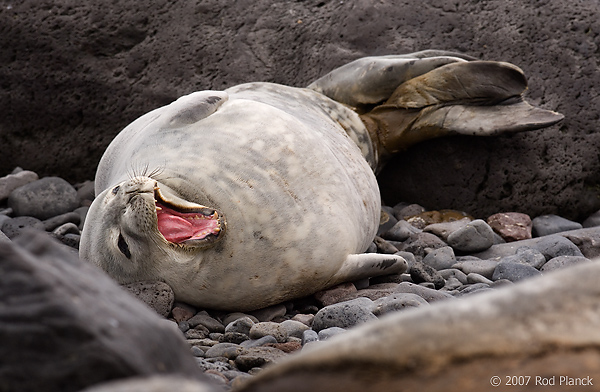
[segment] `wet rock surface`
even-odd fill
[[[228,3],[211,0],[178,4],[162,1],[126,1],[111,5],[95,0],[75,5],[65,0],[26,0],[2,3],[0,10],[0,105],[3,109],[0,137],[0,172],[9,172],[16,164],[45,176],[58,174],[73,183],[91,178],[102,152],[118,131],[140,115],[195,90],[223,89],[244,82],[265,81],[303,87],[332,69],[361,56],[412,52],[431,48],[454,50],[486,60],[508,61],[522,68],[529,79],[528,101],[545,108],[562,112],[566,117],[563,123],[546,130],[497,138],[455,137],[428,141],[397,156],[379,177],[385,199],[391,206],[401,201],[421,204],[431,210],[450,208],[463,210],[482,218],[503,211],[527,212],[533,216],[556,214],[578,222],[599,209],[600,162],[597,157],[600,139],[596,131],[600,72],[592,59],[600,42],[600,5],[594,1],[575,2],[552,0],[540,3],[512,0],[501,2],[456,1],[448,4],[437,0],[381,2],[300,1],[296,2],[263,0]]]

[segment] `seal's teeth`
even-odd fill
[[[162,209],[162,208],[158,206],[154,207],[156,208],[156,211],[161,211]]]

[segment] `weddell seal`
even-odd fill
[[[220,91],[195,92],[140,117],[118,134],[104,153],[97,170],[95,184],[97,196],[89,210],[81,237],[80,256],[100,267],[120,283],[163,280],[173,288],[177,300],[205,308],[246,311],[305,296],[339,283],[379,275],[406,271],[406,260],[396,255],[364,253],[374,239],[380,219],[380,196],[374,172],[394,153],[420,141],[449,134],[488,135],[541,128],[558,122],[563,116],[528,105],[521,96],[527,86],[522,70],[508,63],[480,61],[453,52],[427,51],[404,55],[361,58],[335,70],[303,89],[268,83],[248,83]]]

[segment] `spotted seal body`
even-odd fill
[[[354,112],[314,91],[262,83],[239,86],[222,92],[203,92],[193,94],[143,116],[120,133],[107,150],[98,168],[96,183],[98,195],[88,213],[81,248],[82,257],[97,264],[122,283],[146,280],[163,280],[174,289],[177,299],[202,307],[232,310],[254,309],[305,295],[355,277],[406,270],[405,260],[397,256],[363,255],[375,235],[380,215],[380,198],[375,176],[364,155],[345,131],[365,127]],[[183,213],[187,210],[191,220],[211,223],[201,229],[197,239],[167,241],[170,235],[156,229],[161,213],[168,208]],[[155,171],[152,176],[130,176],[141,169]],[[365,143],[364,153],[368,158],[373,152]]]
[[[266,83],[243,84],[224,91],[196,92],[144,115],[127,127],[111,142],[98,167],[95,186],[97,195],[87,215],[80,245],[80,257],[101,267],[121,283],[160,279],[173,287],[177,299],[200,307],[227,310],[250,310],[308,295],[338,283],[407,270],[406,261],[397,255],[363,254],[375,237],[380,215],[380,196],[373,170],[379,168],[388,156],[404,147],[424,139],[455,133],[485,135],[538,128],[558,121],[562,116],[527,105],[520,96],[527,86],[519,68],[506,63],[476,62],[445,52],[421,52],[411,55],[361,59],[331,72],[305,89]]]

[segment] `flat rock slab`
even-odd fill
[[[0,336],[0,375],[2,391],[76,391],[101,382],[121,378],[159,374],[177,374],[181,377],[196,378],[201,376],[187,344],[175,324],[163,319],[120,287],[98,269],[81,261],[64,247],[42,233],[29,233],[17,239],[17,243],[0,241]]]
[[[358,327],[318,345],[309,345],[299,354],[281,361],[277,366],[265,370],[236,392],[307,391],[342,391],[353,392],[414,390],[454,392],[470,392],[490,390],[490,383],[499,382],[506,386],[506,375],[554,375],[583,380],[596,377],[600,363],[600,309],[597,305],[600,294],[600,263],[587,263],[510,286],[449,302],[440,303],[390,315],[375,322]]]
[[[127,0],[112,4],[108,13],[106,1],[90,0],[74,6],[67,0],[25,0],[9,3],[0,10],[0,107],[4,108],[0,123],[0,173],[9,174],[16,164],[42,175],[59,175],[72,182],[91,179],[104,148],[123,127],[139,116],[194,90],[223,89],[243,82],[266,81],[302,87],[336,67],[362,56],[412,52],[432,48],[458,51],[486,60],[510,61],[524,70],[529,82],[528,100],[545,108],[562,112],[566,118],[562,123],[546,130],[496,138],[456,137],[427,141],[398,156],[379,177],[384,199],[392,206],[397,200],[417,202],[431,209],[456,208],[484,218],[499,211],[524,211],[532,216],[555,213],[570,219],[583,218],[599,209],[600,161],[596,158],[600,145],[597,116],[600,97],[600,68],[591,60],[600,44],[600,3],[593,1],[546,0],[543,4],[522,1],[482,2],[460,0],[450,3],[438,0],[378,2],[257,0],[250,3],[209,1],[174,4],[163,0]]]

